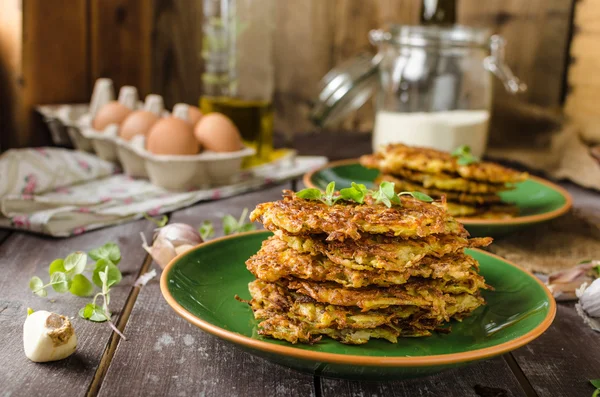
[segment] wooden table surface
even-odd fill
[[[153,267],[158,269],[141,247],[140,231],[149,236],[154,225],[145,220],[91,232],[66,239],[55,239],[17,232],[0,231],[0,397],[17,396],[197,396],[385,396],[591,396],[594,390],[587,380],[600,377],[600,335],[583,325],[572,304],[559,304],[556,318],[549,330],[530,344],[509,354],[421,379],[377,383],[331,379],[295,372],[250,355],[194,327],[174,313],[162,298],[157,277],[141,288],[132,286],[137,277]],[[50,261],[76,250],[88,250],[109,241],[115,241],[120,245],[123,256],[120,266],[125,278],[114,290],[110,305],[118,316],[116,324],[128,337],[127,341],[120,340],[107,325],[88,322],[77,317],[76,310],[84,299],[65,295],[53,300],[41,300],[28,290],[28,280],[34,275],[44,275]],[[79,339],[78,352],[66,360],[43,364],[32,363],[23,355],[22,328],[27,306],[72,315]],[[171,214],[170,221],[198,225],[204,220],[218,221],[224,213],[240,214],[244,207],[253,208],[257,203],[280,198],[281,188],[290,188],[288,184],[240,196],[196,205]],[[370,150],[369,136],[312,135],[299,139],[294,143],[301,153],[329,155],[331,160],[355,157]],[[573,196],[575,207],[592,207],[600,211],[600,194],[563,183]]]

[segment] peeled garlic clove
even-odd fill
[[[24,350],[27,357],[34,362],[44,362],[60,360],[66,358],[76,351],[77,343],[77,338],[73,327],[70,321],[67,317],[46,311],[37,311],[27,316],[23,329]]]

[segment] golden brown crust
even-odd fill
[[[426,257],[411,266],[399,271],[388,271],[379,269],[363,270],[357,270],[339,265],[333,262],[325,256],[300,253],[290,248],[286,242],[274,236],[264,241],[261,250],[246,261],[247,269],[261,280],[273,282],[285,278],[295,277],[301,279],[323,282],[332,281],[345,287],[358,288],[374,285],[383,287],[406,283],[411,277],[436,278],[455,281],[468,278],[473,275],[471,270],[477,266],[477,262],[471,257],[461,253],[447,255],[441,258]]]
[[[268,229],[272,231],[282,229],[291,235],[314,234],[326,233],[329,240],[361,239],[361,233],[383,234],[408,238],[426,236],[432,234],[453,234],[463,236],[468,235],[464,227],[450,216],[442,205],[435,203],[428,203],[406,196],[401,197],[402,205],[395,205],[389,208],[381,204],[374,204],[370,203],[358,204],[352,202],[338,201],[335,205],[329,206],[319,201],[302,199],[296,197],[291,191],[286,191],[283,200],[259,204],[249,217],[253,221],[260,221]]]
[[[366,167],[379,169],[385,173],[395,174],[405,169],[434,174],[442,173],[454,174],[466,179],[496,184],[515,183],[527,180],[528,174],[507,168],[495,163],[487,162],[479,162],[467,165],[460,165],[455,157],[448,153],[428,148],[406,146],[402,144],[390,144],[375,154],[362,156],[360,160],[361,164]]]
[[[483,303],[483,299],[478,295],[463,294],[452,297],[447,296],[443,313],[434,314],[430,311],[414,306],[397,306],[366,312],[362,312],[359,308],[324,304],[316,302],[310,298],[294,292],[277,284],[256,280],[248,284],[252,299],[250,303],[256,319],[263,320],[259,325],[259,334],[294,342],[313,343],[319,340],[322,334],[348,344],[364,344],[371,338],[383,338],[395,344],[398,336],[423,336],[430,335],[432,331],[438,329],[448,316],[457,319],[461,319],[468,315]]]
[[[468,279],[453,283],[440,280],[422,279],[406,284],[384,288],[376,287],[369,287],[357,289],[343,288],[334,283],[319,283],[306,280],[294,279],[287,281],[280,281],[281,285],[300,294],[308,296],[318,302],[342,306],[357,306],[364,312],[371,310],[385,308],[392,306],[416,306],[428,309],[435,313],[445,313],[445,303],[454,303],[452,295],[466,293],[476,295],[480,288],[487,288],[482,277],[474,272]]]
[[[418,264],[424,257],[429,256],[436,258],[440,258],[446,255],[461,252],[464,248],[485,247],[492,242],[492,238],[479,238],[467,239],[459,236],[447,235],[431,235],[418,239],[405,239],[367,234],[362,236],[360,240],[332,241],[327,241],[324,235],[300,236],[291,236],[277,230],[275,234],[297,252],[307,253],[313,255],[325,255],[333,262],[341,266],[357,270],[368,270],[379,269],[391,271],[403,271]]]

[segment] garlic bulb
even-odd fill
[[[44,362],[60,360],[66,358],[76,351],[77,343],[77,338],[73,327],[70,321],[67,317],[46,311],[41,310],[28,315],[24,324],[23,333],[24,348],[26,356],[31,360],[35,362]]]
[[[189,225],[181,223],[169,224],[156,230],[154,236],[152,245],[150,247],[142,233],[143,247],[163,269],[175,256],[186,251],[203,242],[202,238],[196,229]]]
[[[600,332],[600,279],[597,279],[589,285],[585,284],[575,291],[580,300],[576,307],[578,313],[590,327],[596,331]]]

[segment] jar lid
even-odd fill
[[[378,85],[378,65],[382,56],[363,53],[342,63],[327,73],[321,80],[319,84],[319,94],[311,110],[310,117],[315,124],[322,127],[327,127],[335,124],[341,120],[347,115],[361,107],[374,93]]]
[[[376,30],[370,32],[370,36],[372,44],[378,44],[385,42],[406,46],[423,47],[475,47],[488,48],[491,35],[491,30],[484,28],[476,28],[460,25],[446,26],[420,26],[392,25],[388,32]]]

